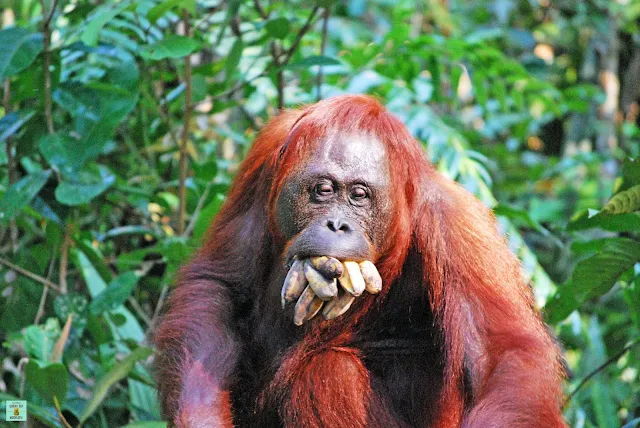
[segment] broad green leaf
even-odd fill
[[[493,209],[495,216],[504,216],[514,221],[515,224],[520,223],[543,234],[548,234],[548,231],[537,221],[530,216],[528,211],[512,206],[504,204],[497,204]]]
[[[326,56],[309,56],[299,61],[289,64],[284,67],[287,69],[296,69],[307,68],[312,66],[323,65],[341,65],[342,63],[338,60],[334,58]]]
[[[107,285],[84,252],[72,249],[71,253],[73,261],[82,274],[90,294],[94,298],[98,296],[102,291],[106,289]],[[118,326],[108,323],[115,336],[125,339],[131,339],[140,343],[144,338],[145,334],[139,323],[133,314],[126,307],[122,306],[111,312],[111,314],[119,314],[127,320],[124,325]]]
[[[284,39],[290,31],[290,20],[284,17],[280,17],[269,20],[266,24],[265,28],[268,34],[272,37],[279,39]]]
[[[53,318],[49,318],[44,325],[31,325],[25,329],[24,338],[24,344],[25,350],[29,356],[44,361],[48,360],[56,340],[60,332],[60,325],[57,319]]]
[[[640,185],[640,157],[633,159],[625,159],[622,166],[623,176],[626,184],[632,186],[636,185]]]
[[[121,361],[115,364],[113,368],[103,375],[94,386],[92,395],[85,408],[80,418],[80,423],[84,423],[97,409],[102,403],[106,397],[110,387],[119,382],[126,377],[133,368],[135,363],[148,357],[153,352],[148,348],[141,347],[136,349]]]
[[[88,46],[96,46],[97,44],[100,32],[106,24],[118,15],[130,5],[129,1],[124,1],[115,5],[113,2],[108,2],[98,8],[96,12],[90,16],[89,21],[84,30],[81,36],[81,41]]]
[[[26,377],[28,382],[38,393],[41,397],[49,403],[53,403],[53,397],[56,397],[59,403],[64,403],[67,394],[68,376],[67,368],[61,363],[52,363],[40,361],[34,359],[30,359],[25,368]]]
[[[14,112],[4,116],[5,117],[0,118],[0,141],[4,141],[8,138],[12,136],[34,115],[34,111],[17,111],[19,112]]]
[[[75,132],[80,138],[71,138],[64,136],[56,136],[46,137],[47,142],[41,142],[40,147],[42,152],[43,145],[50,144],[54,146],[48,150],[53,152],[58,151],[60,146],[67,146],[60,151],[59,158],[64,159],[64,163],[75,169],[79,168],[87,161],[95,158],[102,152],[120,123],[135,107],[137,100],[137,91],[124,89],[115,85],[99,84],[82,85],[75,83],[66,83],[59,86],[54,93],[53,97],[57,104],[70,113],[74,121]],[[47,153],[45,148],[43,154],[51,158],[51,153]]]
[[[61,320],[66,320],[69,315],[73,315],[73,320],[71,333],[70,337],[75,338],[80,337],[87,323],[87,311],[88,303],[86,298],[78,293],[72,292],[67,294],[57,296],[54,301],[54,311],[57,317]]]
[[[631,213],[635,211],[640,211],[640,185],[636,185],[613,196],[602,209],[600,213],[607,214],[618,214]]]
[[[157,42],[143,47],[140,53],[142,57],[152,60],[159,60],[167,58],[180,58],[197,51],[201,48],[201,44],[196,40],[183,36],[173,35]]]
[[[199,164],[195,163],[192,165],[195,175],[198,179],[203,180],[209,182],[215,178],[217,174],[218,170],[218,165],[216,159],[210,161]]]
[[[55,190],[56,200],[63,204],[72,206],[86,204],[109,188],[115,181],[115,177],[107,168],[102,165],[97,165],[97,171],[82,171],[71,176],[67,175]]]
[[[174,8],[180,6],[185,9],[191,14],[195,14],[196,3],[195,0],[167,0],[151,8],[147,14],[147,18],[148,18],[150,22],[154,23],[161,17]]]
[[[90,312],[95,315],[98,315],[104,312],[110,311],[125,303],[127,299],[131,294],[139,279],[139,276],[134,272],[128,272],[118,276],[115,280],[110,283],[107,288],[92,300],[89,306]]]
[[[7,221],[15,217],[38,193],[46,183],[52,171],[46,171],[37,171],[33,172],[12,185],[3,196],[0,200],[0,221]]]
[[[640,230],[640,213],[634,213],[607,215],[598,213],[590,216],[588,211],[582,211],[572,218],[571,222],[567,225],[567,231],[575,231],[593,228],[599,228],[605,230],[617,232],[634,231]]]
[[[615,238],[607,242],[598,253],[578,263],[569,281],[559,288],[556,294],[546,307],[546,311],[550,314],[549,319],[552,323],[561,321],[586,300],[602,295],[609,291],[623,273],[631,268],[640,261],[640,246],[636,241],[625,238]]]
[[[241,0],[228,0],[226,9],[227,13],[226,13],[224,21],[220,27],[218,34],[215,41],[216,46],[220,44],[224,35],[226,29],[229,24],[237,15],[239,11]]]
[[[237,68],[241,58],[244,47],[243,39],[237,38],[226,60],[226,80],[228,81],[234,74]]]
[[[18,73],[27,68],[36,58],[43,48],[43,37],[41,33],[33,33],[21,27],[10,27],[0,31],[0,80]]]
[[[224,195],[218,193],[209,204],[200,212],[195,224],[193,232],[193,238],[197,240],[202,240],[204,236],[215,216],[220,209],[224,201]]]

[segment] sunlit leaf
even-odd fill
[[[10,187],[0,200],[0,221],[6,221],[15,217],[38,193],[46,183],[52,171],[36,171],[24,177]]]
[[[160,60],[168,58],[180,58],[195,52],[201,48],[201,44],[195,40],[184,36],[173,35],[151,45],[144,46],[140,52],[141,56],[150,60]]]
[[[110,387],[111,387],[126,377],[133,368],[135,363],[148,357],[152,352],[150,348],[139,347],[133,351],[124,359],[113,366],[114,367],[100,378],[94,387],[91,398],[87,403],[83,412],[80,418],[80,423],[84,423],[98,408],[106,397]]]
[[[51,363],[30,359],[26,366],[25,371],[28,383],[34,388],[43,399],[52,404],[55,396],[60,403],[65,401],[67,393],[68,377],[68,372],[66,366],[61,363]]]
[[[18,27],[10,27],[0,31],[0,80],[18,73],[28,67],[36,58],[43,48],[43,37],[41,33],[33,33],[24,28]]]

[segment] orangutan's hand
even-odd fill
[[[323,315],[327,320],[340,316],[347,311],[357,296],[361,295],[365,290],[373,295],[381,291],[382,280],[374,264],[369,261],[358,262],[350,261],[341,262],[333,257],[322,256],[294,261],[286,278],[281,293],[283,307],[288,302],[297,301],[294,312],[294,324],[300,325],[314,317],[324,306]]]

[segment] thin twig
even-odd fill
[[[279,64],[286,65],[289,61],[295,52],[303,37],[310,29],[312,27],[313,21],[320,7],[315,6],[309,16],[307,20],[297,35],[296,38],[290,48],[287,50],[285,59]]]
[[[276,85],[278,97],[278,109],[282,109],[284,106],[284,77],[280,62],[281,48],[278,42],[274,40],[271,44],[271,53],[273,61],[273,65],[276,70]]]
[[[134,310],[140,318],[144,321],[148,328],[151,324],[151,320],[147,314],[139,304],[133,297],[129,297],[128,300]]]
[[[240,111],[245,117],[246,119],[250,121],[252,126],[256,130],[260,129],[260,126],[258,122],[254,116],[248,111],[244,105],[239,103],[237,107]]]
[[[258,13],[262,18],[263,20],[267,20],[269,17],[269,13],[267,13],[261,4],[259,0],[254,0],[254,5]]]
[[[8,137],[6,140],[5,148],[7,159],[8,183],[10,186],[17,181],[15,164],[13,154],[13,149],[12,138]],[[9,223],[9,233],[11,249],[14,254],[18,249],[18,230],[16,220],[12,218]],[[11,104],[11,90],[10,79],[7,77],[4,81],[3,105],[6,115],[12,112]]]
[[[38,309],[36,316],[34,320],[34,324],[37,325],[44,314],[45,308],[46,300],[48,296],[49,288],[44,286],[43,289]],[[52,274],[56,259],[55,254],[51,259],[49,265],[47,273],[47,280],[50,280],[51,274]]]
[[[14,264],[3,258],[0,258],[0,264],[4,265],[10,269],[28,278],[40,283],[45,286],[51,288],[59,293],[60,291],[58,285],[43,277],[18,266]]]
[[[67,286],[67,280],[68,258],[68,253],[70,245],[69,227],[67,226],[65,229],[64,234],[63,241],[61,245],[61,252],[59,272],[59,282],[60,290],[61,294],[67,294],[68,291]]]
[[[566,401],[569,402],[584,385],[595,376],[611,364],[615,362],[627,352],[634,347],[640,344],[640,338],[633,341],[616,354],[599,366],[586,376],[583,379],[577,386],[568,396]]]
[[[330,14],[330,8],[325,8],[323,15],[323,20],[321,42],[321,46],[320,55],[324,56],[326,46],[327,38],[328,26],[328,22]],[[322,98],[322,94],[321,89],[323,78],[323,66],[320,64],[317,77],[317,101],[320,101]]]
[[[160,315],[167,295],[169,286],[165,283],[162,288],[161,291],[160,295],[157,302],[151,322],[151,327],[155,326],[156,322]]]
[[[189,237],[192,233],[195,227],[196,222],[199,215],[209,194],[212,183],[213,182],[209,182],[205,188],[202,194],[192,215],[189,223],[183,234],[184,237]]]
[[[44,73],[45,93],[45,117],[48,133],[52,135],[55,131],[53,125],[52,111],[51,80],[51,54],[50,50],[51,40],[51,34],[50,25],[56,6],[57,0],[52,0],[51,9],[47,12],[44,0],[40,0],[42,10],[43,18],[42,26],[43,38]]]
[[[24,396],[24,389],[26,378],[26,374],[24,373],[24,369],[25,365],[29,362],[29,358],[27,357],[22,357],[19,361],[17,367],[18,372],[20,373],[21,379],[19,394],[20,399]]]
[[[73,428],[68,422],[65,418],[61,410],[58,400],[56,396],[53,396],[54,406],[56,409],[58,416],[59,419],[64,426],[66,428]]]
[[[192,92],[191,59],[191,55],[187,54],[184,59],[185,100],[185,108],[183,122],[183,130],[182,139],[179,148],[179,206],[177,232],[180,236],[184,233],[186,213],[186,188],[187,166],[187,147],[189,140],[189,128],[192,110]],[[191,38],[191,31],[190,27],[189,14],[187,10],[183,10],[184,31],[186,36]]]

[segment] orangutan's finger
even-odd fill
[[[338,280],[343,288],[349,293],[354,296],[360,296],[365,289],[365,283],[361,273],[360,268],[357,262],[349,261],[343,262],[344,270],[342,276]]]
[[[337,297],[326,303],[323,309],[323,315],[325,319],[329,320],[337,317],[345,313],[349,308],[355,299],[355,297],[347,292],[341,290]]]
[[[328,279],[332,279],[337,278],[341,276],[343,272],[343,267],[339,260],[332,257],[321,256],[319,257],[311,257],[310,259],[311,263],[315,269]]]
[[[286,277],[284,283],[281,293],[281,300],[283,308],[287,302],[294,301],[299,298],[307,285],[307,280],[304,274],[304,262],[296,259],[293,264]]]
[[[322,300],[329,300],[337,295],[337,287],[335,279],[327,279],[315,269],[310,261],[306,261],[304,264],[304,273],[307,280],[314,293]]]
[[[378,271],[375,265],[370,261],[364,261],[359,263],[360,271],[364,280],[365,284],[366,291],[372,294],[376,294],[380,292],[382,288],[382,280]]]
[[[319,312],[322,307],[324,302],[316,296],[311,286],[307,286],[298,300],[295,306],[294,313],[294,324],[298,326],[302,325],[306,321],[311,319]]]

